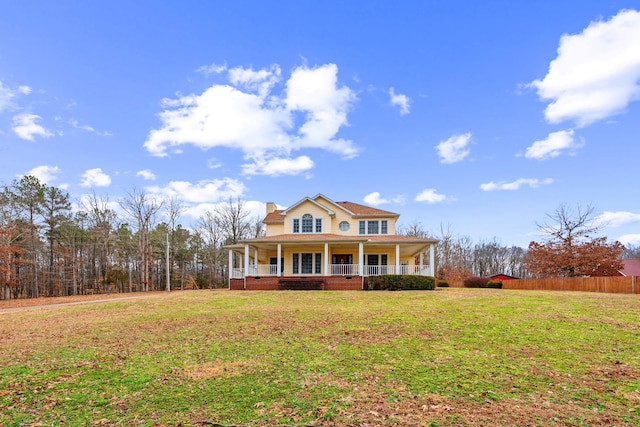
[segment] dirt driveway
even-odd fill
[[[23,309],[31,309],[55,306],[95,303],[113,300],[122,299],[142,298],[154,295],[163,295],[167,293],[166,291],[155,291],[151,292],[144,292],[105,294],[85,295],[58,297],[48,297],[8,300],[0,300],[0,314]]]

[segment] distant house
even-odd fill
[[[619,270],[619,273],[623,276],[640,276],[640,259],[626,259],[622,260],[623,264],[623,269]]]
[[[518,278],[516,277],[504,274],[496,274],[488,277],[492,280],[499,280],[503,281],[508,280],[517,280]]]
[[[277,209],[275,203],[267,203],[266,215],[263,221],[266,227],[266,236],[242,240],[236,244],[225,246],[229,251],[229,288],[253,290],[299,289],[348,290],[365,289],[368,276],[393,274],[434,276],[434,249],[439,240],[433,239],[396,235],[396,224],[399,214],[347,201],[336,202],[321,194],[311,197],[306,197],[285,209]]]

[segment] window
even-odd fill
[[[359,234],[388,234],[388,220],[360,220],[359,223]]]
[[[345,221],[343,221],[339,223],[339,229],[342,231],[348,231],[350,227],[350,226],[349,222]]]
[[[302,217],[302,233],[312,233],[313,231],[313,217],[309,214],[304,214]]]
[[[322,253],[292,253],[292,274],[322,274]]]
[[[322,218],[315,218],[310,214],[307,213],[302,216],[302,218],[294,218],[292,221],[292,233],[322,233],[323,225]]]
[[[299,254],[297,253],[293,253],[292,256],[292,273],[294,274],[298,274],[299,272]]]
[[[304,274],[311,274],[313,271],[313,254],[309,253],[302,253],[301,256],[301,273]]]

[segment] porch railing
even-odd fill
[[[432,275],[429,266],[411,265],[400,265],[398,269],[393,265],[383,265],[379,266],[363,266],[363,271],[365,276],[398,274],[405,275]],[[343,276],[358,275],[359,269],[359,264],[329,264],[329,275],[339,275]],[[269,264],[260,264],[258,265],[250,265],[247,271],[247,276],[277,276],[277,266]],[[231,272],[232,278],[244,278],[245,268],[233,268]],[[310,275],[307,273],[303,274],[285,274],[288,275]]]

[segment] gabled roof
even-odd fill
[[[305,202],[309,202],[316,205],[317,206],[324,210],[330,215],[335,215],[335,212],[328,207],[316,201],[315,198],[305,197],[291,206],[281,212],[281,215],[286,215],[288,211],[289,211]]]
[[[347,210],[351,212],[356,217],[398,217],[399,214],[368,206],[346,201],[341,202],[337,202],[337,204],[343,207]]]
[[[317,202],[321,198],[327,201],[334,207],[345,211],[355,218],[378,217],[398,218],[399,214],[365,205],[347,201],[339,202],[335,202],[321,193],[319,193],[313,197],[305,197],[284,210],[276,210],[266,215],[262,223],[276,223],[284,221],[284,217],[289,211],[305,202],[310,202],[323,209],[330,215],[335,215],[335,211],[325,203]]]
[[[626,259],[622,260],[623,264],[623,269],[619,272],[624,276],[640,276],[640,259]]]

